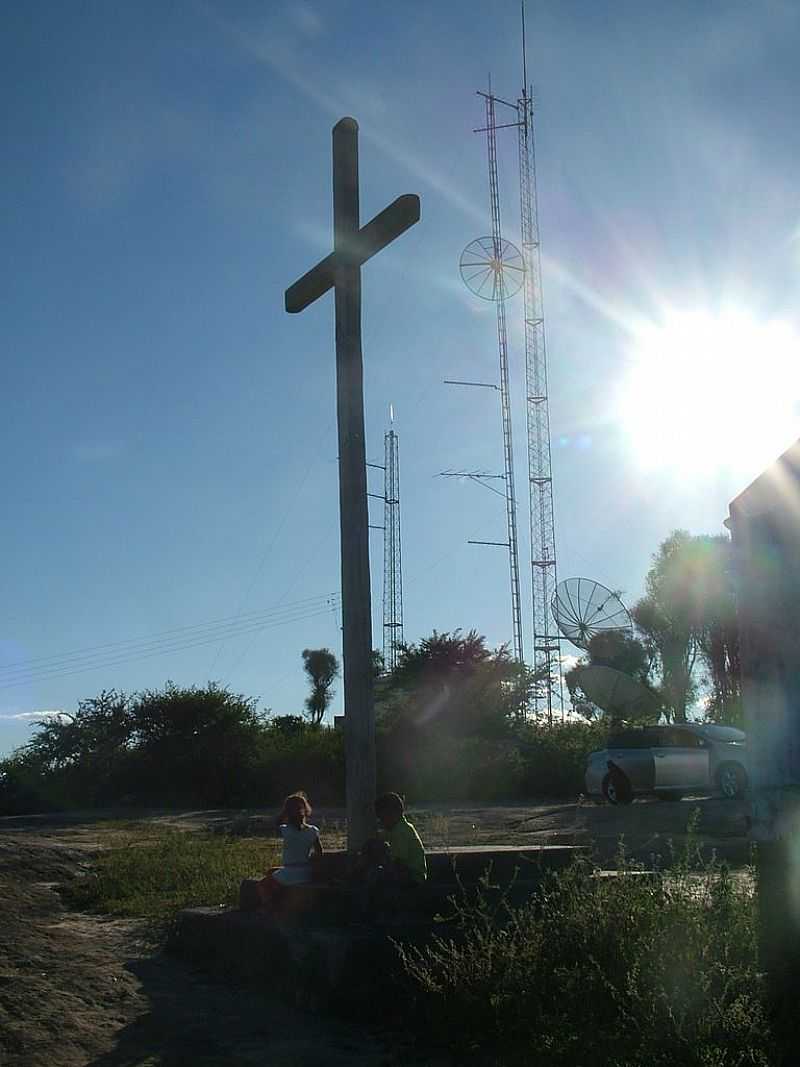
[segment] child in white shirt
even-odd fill
[[[263,894],[268,904],[273,905],[282,887],[307,884],[312,881],[313,872],[312,861],[323,854],[319,829],[307,821],[312,809],[305,792],[299,791],[286,797],[282,810],[278,818],[278,832],[283,841],[282,866],[270,869],[262,883]]]
[[[312,810],[305,792],[300,791],[287,797],[278,820],[279,826],[278,831],[283,840],[283,865],[271,871],[273,877],[280,885],[294,885],[310,882],[312,878],[312,858],[322,855],[319,829],[307,822]]]

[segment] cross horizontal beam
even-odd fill
[[[344,258],[349,265],[362,265],[417,222],[420,218],[420,200],[416,194],[404,194],[395,200],[358,231],[343,248],[328,255],[285,291],[285,308],[288,313],[297,313],[303,310],[335,285],[335,275],[337,263]]]

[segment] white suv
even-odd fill
[[[685,792],[714,791],[729,799],[742,795],[747,786],[746,735],[739,729],[709,724],[678,724],[674,725],[620,728],[609,735],[607,748],[589,754],[585,776],[586,794],[602,795],[612,804],[630,803],[636,795],[656,794],[668,799],[679,799]]]

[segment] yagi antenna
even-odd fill
[[[527,70],[526,47],[525,11],[525,0],[521,0],[522,45],[523,69],[523,99],[525,99],[527,94]]]

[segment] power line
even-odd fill
[[[268,616],[280,612],[323,601],[327,603],[331,597],[338,597],[338,593],[329,593],[307,598],[281,606],[280,603],[273,608],[260,610],[241,615],[223,617],[185,626],[166,629],[142,638],[133,638],[70,650],[55,656],[40,657],[0,664],[0,672],[17,668],[28,668],[35,664],[51,664],[59,660],[83,656],[106,649],[113,649],[128,645],[134,645],[154,642],[169,635],[218,626],[231,625],[239,621]]]
[[[74,667],[42,671],[8,681],[0,681],[0,690],[34,683],[117,666],[136,661],[212,644],[219,639],[219,634],[215,633],[210,636],[206,635],[195,640],[141,651],[133,654],[114,657],[91,663],[85,663]],[[330,608],[326,606],[312,611],[269,622],[243,627],[228,636],[236,637],[318,617],[328,614]]]
[[[116,643],[77,654],[28,661],[28,665],[38,662],[39,666],[17,665],[0,669],[0,689],[122,664],[214,643],[222,638],[228,639],[262,631],[327,614],[331,609],[331,603],[338,603],[338,594],[301,601],[276,611],[258,613],[221,625],[201,624],[172,631],[172,635],[155,638]]]

